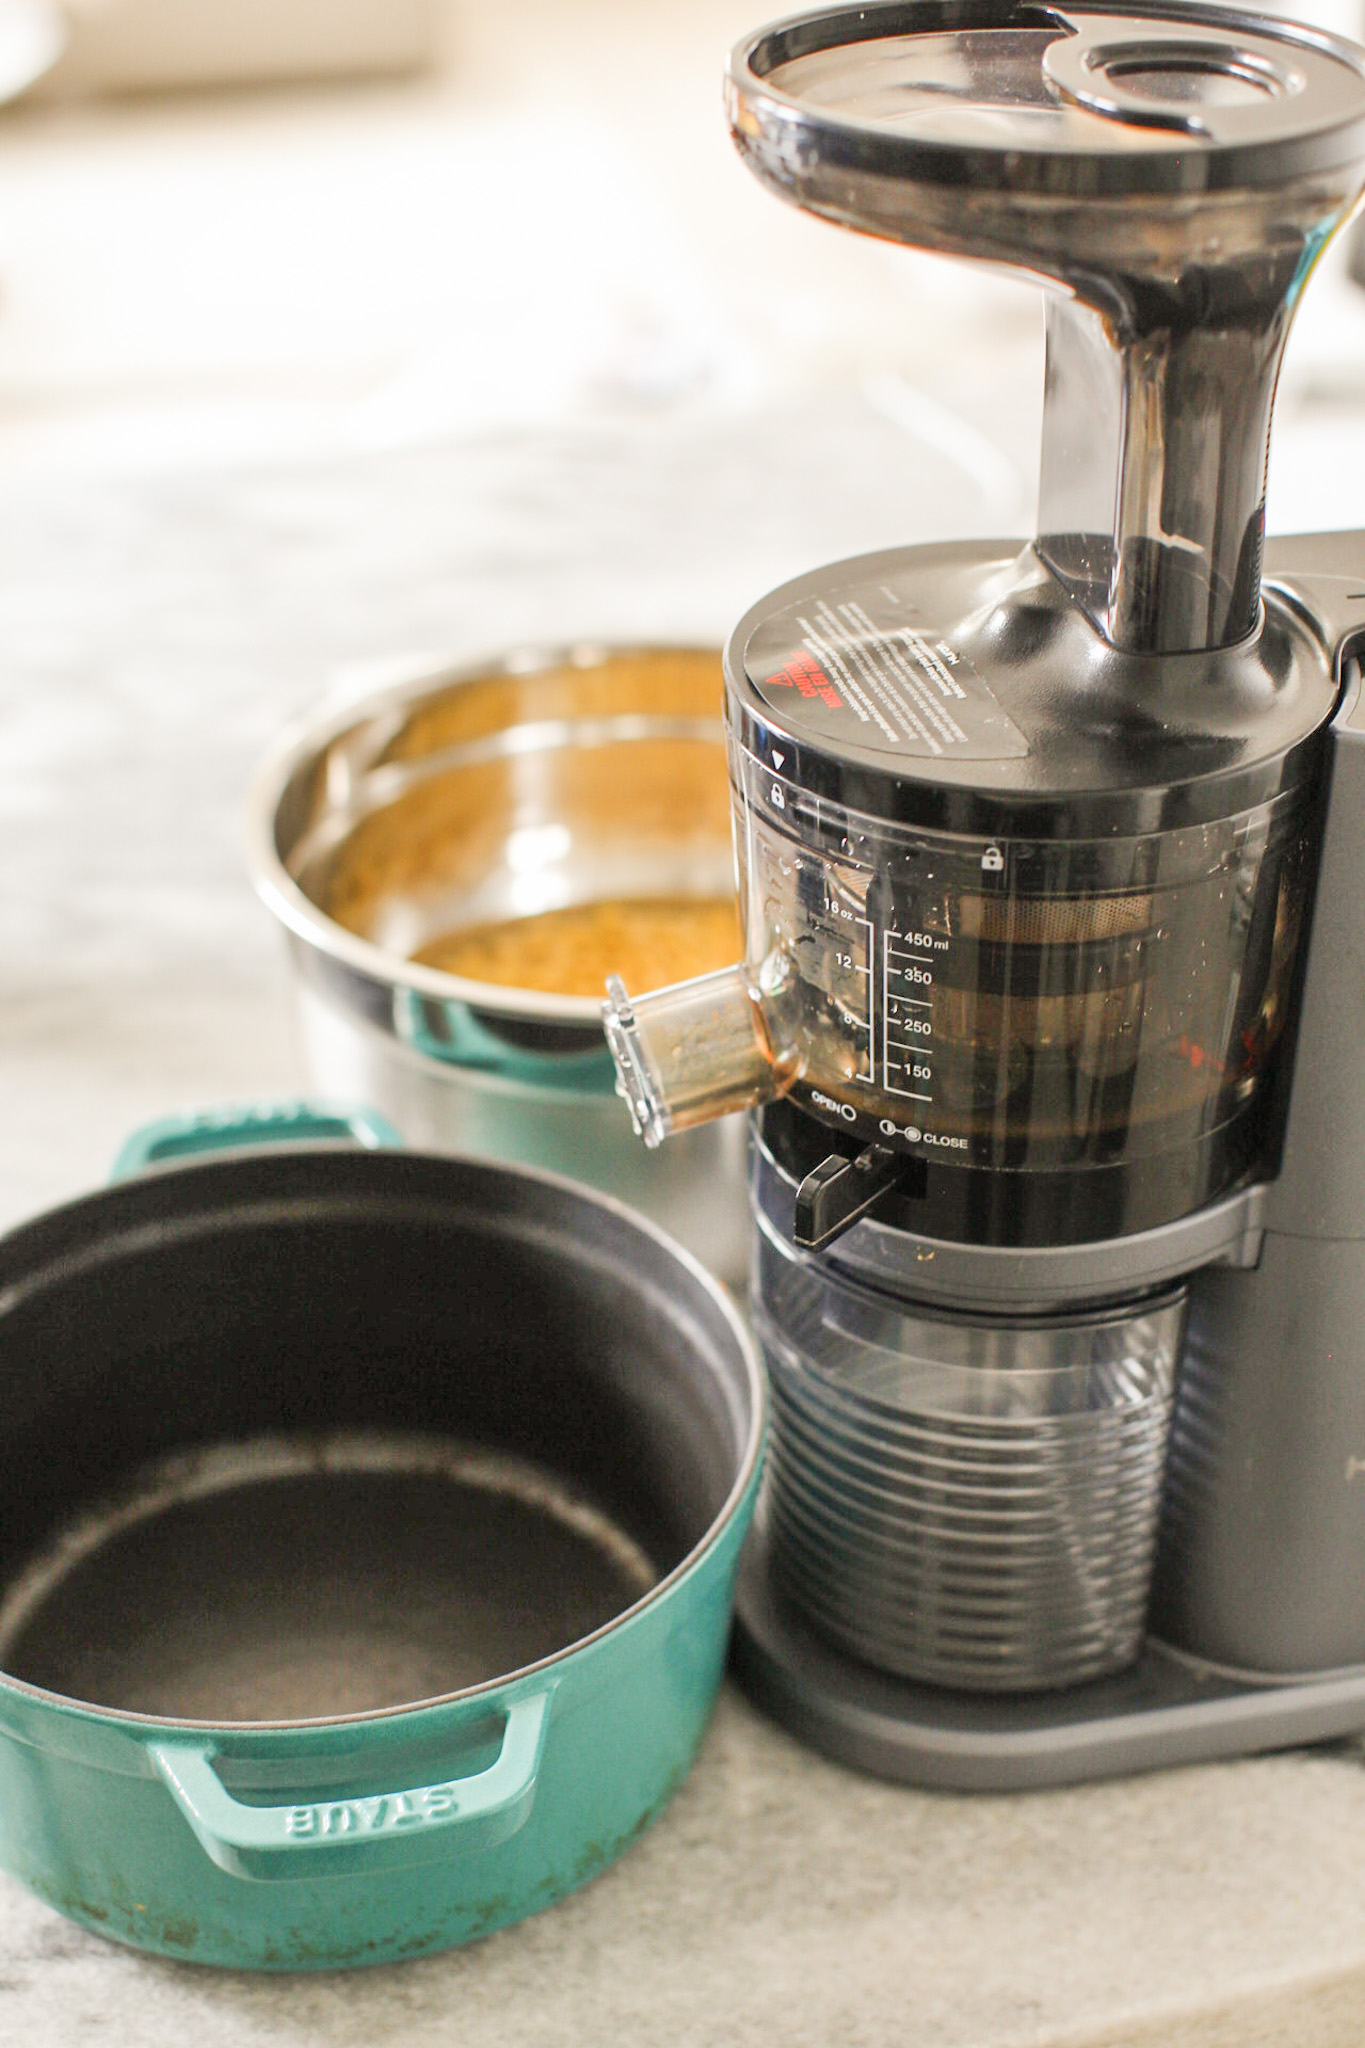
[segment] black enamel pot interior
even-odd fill
[[[602,1867],[660,1809],[688,1766],[719,1683],[738,1548],[753,1505],[764,1402],[750,1344],[721,1289],[647,1223],[565,1182],[484,1164],[388,1152],[266,1151],[148,1175],[40,1218],[0,1243],[0,1370],[6,1410],[0,1493],[0,1863],[66,1912],[138,1944],[214,1962],[283,1968],[386,1959],[448,1945],[536,1909]]]

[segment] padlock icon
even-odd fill
[[[983,872],[990,873],[998,873],[1003,871],[1005,866],[1004,856],[1000,848],[995,845],[991,845],[986,848],[982,856],[980,865]]]

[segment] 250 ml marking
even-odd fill
[[[293,1837],[321,1836],[394,1830],[405,1826],[428,1824],[450,1817],[459,1807],[454,1785],[439,1785],[391,1795],[380,1795],[315,1805],[295,1806],[286,1816],[286,1833]]]

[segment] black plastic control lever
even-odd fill
[[[898,1183],[904,1162],[898,1155],[879,1145],[871,1145],[853,1159],[832,1154],[804,1177],[796,1192],[793,1231],[794,1243],[805,1249],[821,1251],[872,1210]]]

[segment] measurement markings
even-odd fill
[[[864,935],[863,963],[854,965],[854,972],[866,979],[870,980],[874,941],[874,932],[871,920],[860,917],[852,920]],[[869,1052],[871,1044],[871,1020],[869,999],[868,1015],[864,1022],[863,1028],[868,1032]]]
[[[863,1029],[865,1033],[865,1053],[859,1054],[859,1061],[853,1078],[864,1085],[874,1086],[874,1077],[872,969],[874,955],[875,933],[872,921],[864,916],[855,920],[864,937],[864,961],[856,970],[866,983],[864,1002],[866,1014]]]
[[[882,1034],[882,1070],[884,1091],[900,1098],[926,1104],[933,1102],[933,1094],[907,1084],[912,1080],[931,1081],[932,1025],[927,1019],[917,1033],[913,1028],[915,1013],[932,1012],[932,1000],[912,997],[891,986],[893,975],[901,984],[911,968],[916,971],[912,985],[922,985],[933,978],[926,968],[923,952],[904,945],[904,934],[888,931],[884,934],[882,988],[883,1027]]]
[[[850,1080],[868,1086],[876,1084],[873,1070],[872,965],[875,936],[872,921],[864,917],[853,917],[848,920],[863,933],[862,962],[858,961],[850,948],[844,972],[851,971],[867,984],[861,1005],[863,1013],[860,1018],[847,1008],[844,1013],[865,1045],[857,1053],[857,1064]]]

